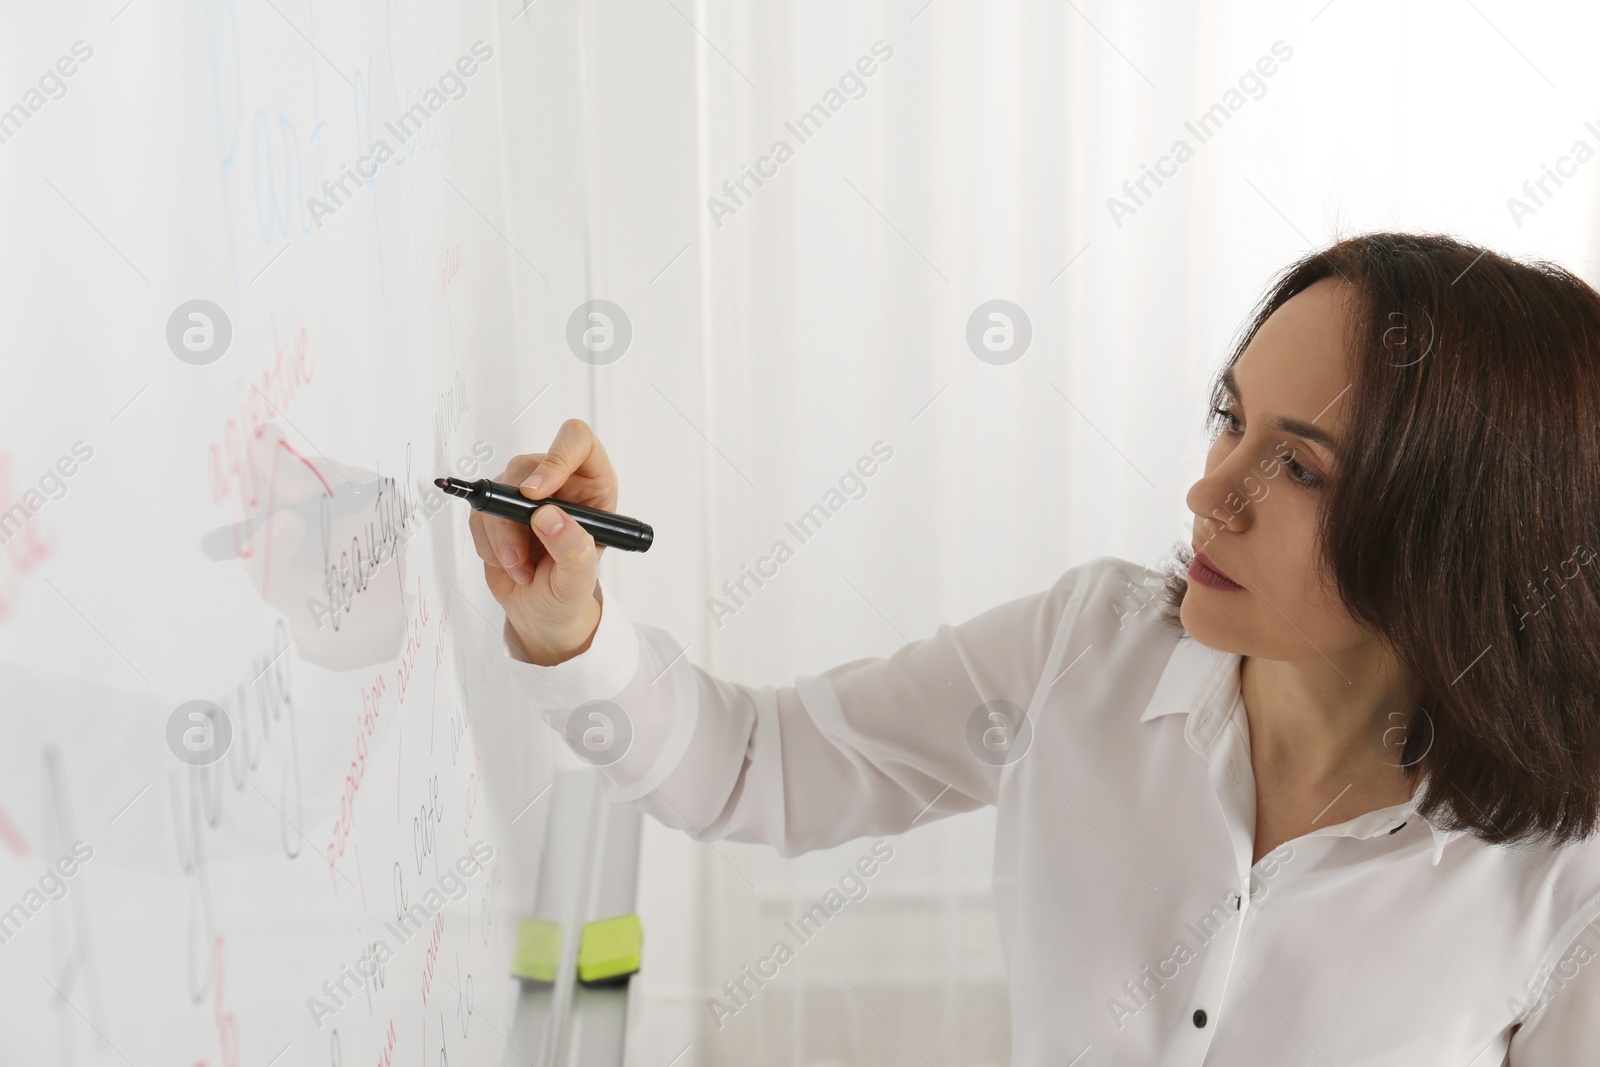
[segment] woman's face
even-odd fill
[[[1341,608],[1314,549],[1320,487],[1337,475],[1335,444],[1341,439],[1349,380],[1346,361],[1347,337],[1342,302],[1351,290],[1339,279],[1320,281],[1284,303],[1262,326],[1233,367],[1223,427],[1208,453],[1204,476],[1192,486],[1185,501],[1195,515],[1193,542],[1215,567],[1242,588],[1220,590],[1190,579],[1181,610],[1182,625],[1199,641],[1214,648],[1280,661],[1332,656],[1369,640]],[[1315,440],[1318,431],[1331,436],[1334,445]]]

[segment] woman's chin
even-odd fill
[[[1241,629],[1238,613],[1222,605],[1203,604],[1199,602],[1213,591],[1202,589],[1197,593],[1192,586],[1185,596],[1180,608],[1180,619],[1187,634],[1202,644],[1220,651],[1240,653],[1245,655],[1256,654],[1250,650],[1260,643],[1251,641],[1251,635]]]

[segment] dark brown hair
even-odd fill
[[[1351,286],[1351,384],[1338,463],[1321,494],[1317,539],[1335,590],[1352,619],[1382,640],[1422,686],[1397,759],[1414,785],[1427,775],[1417,814],[1443,829],[1465,831],[1494,844],[1541,840],[1556,846],[1589,836],[1600,821],[1600,585],[1595,575],[1600,515],[1600,294],[1571,272],[1546,261],[1521,262],[1438,234],[1377,233],[1348,238],[1290,265],[1273,282],[1223,367],[1233,366],[1269,315],[1318,280],[1338,276]],[[1160,596],[1164,621],[1177,628],[1192,549],[1179,543]],[[1212,408],[1226,405],[1220,373],[1212,393]],[[1213,441],[1221,419],[1213,413],[1207,422]]]

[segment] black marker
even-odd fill
[[[653,528],[637,519],[552,498],[531,500],[523,496],[519,488],[485,478],[470,482],[451,477],[435,478],[435,485],[448,494],[464,499],[474,509],[527,525],[538,507],[554,502],[592,535],[596,543],[629,551],[645,552],[653,542]]]

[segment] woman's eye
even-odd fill
[[[1280,451],[1279,456],[1291,473],[1291,478],[1296,484],[1309,489],[1319,488],[1323,481],[1321,477],[1311,472],[1293,459],[1294,450],[1285,445],[1279,448],[1287,448],[1287,453]]]
[[[1231,410],[1223,408],[1212,408],[1213,415],[1223,422],[1223,430],[1231,436],[1237,435],[1242,432],[1242,428],[1235,428],[1234,424],[1238,422]]]
[[[1294,460],[1294,449],[1285,442],[1279,445],[1277,454],[1280,460],[1290,472],[1291,480],[1298,486],[1309,489],[1314,489],[1322,486],[1323,478],[1315,474]],[[1231,409],[1216,407],[1211,409],[1214,418],[1221,423],[1222,432],[1231,437],[1240,436],[1243,432],[1242,425]]]
[[[1290,461],[1288,465],[1295,482],[1308,488],[1315,488],[1321,484],[1322,479],[1297,463]]]

